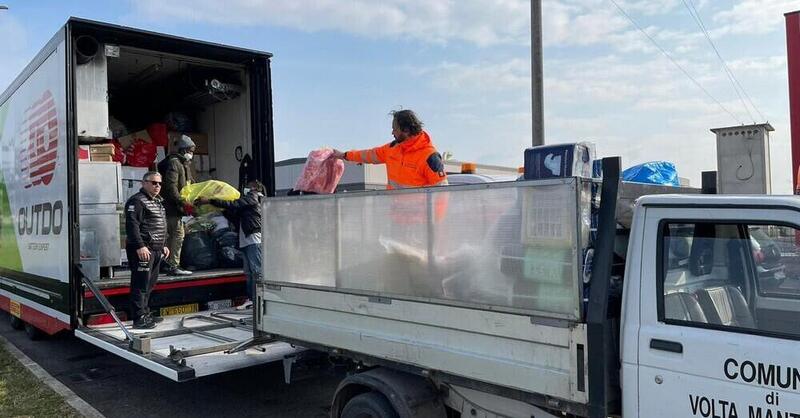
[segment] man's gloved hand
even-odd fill
[[[333,158],[342,159],[346,159],[345,157],[345,153],[341,151],[334,149],[333,152],[332,156]]]

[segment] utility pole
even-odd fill
[[[542,26],[541,0],[531,0],[531,63],[532,85],[532,146],[544,145],[543,89]]]

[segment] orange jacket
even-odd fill
[[[345,157],[348,161],[361,163],[386,164],[388,181],[388,189],[395,189],[444,185],[448,183],[441,156],[436,150],[431,141],[430,137],[424,130],[418,134],[409,138],[402,142],[393,141],[382,146],[366,150],[353,150],[346,152]]]

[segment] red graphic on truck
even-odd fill
[[[48,89],[38,100],[25,110],[23,123],[20,128],[20,140],[21,148],[19,154],[20,174],[26,182],[25,189],[41,185],[47,185],[52,181],[56,167],[59,132],[58,117],[54,97]]]

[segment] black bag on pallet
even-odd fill
[[[218,250],[218,259],[220,266],[230,268],[239,268],[243,267],[243,256],[238,248],[239,240],[238,234],[228,228],[224,228],[212,233],[212,237],[216,242]]]
[[[181,266],[189,270],[196,271],[212,269],[218,267],[217,250],[216,241],[205,231],[191,232],[185,236],[181,252]]]

